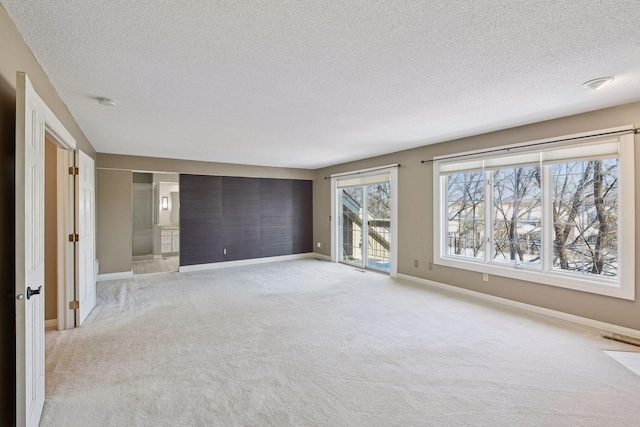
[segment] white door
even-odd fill
[[[96,305],[96,286],[94,270],[95,262],[95,238],[94,234],[95,226],[95,175],[94,160],[81,151],[77,150],[76,164],[79,169],[76,181],[77,196],[77,227],[79,238],[77,245],[78,272],[76,286],[76,296],[80,306],[76,311],[76,326],[81,325]]]
[[[19,73],[17,78],[16,97],[16,141],[15,180],[16,202],[15,213],[16,235],[15,241],[16,279],[15,287],[16,303],[16,419],[18,426],[38,426],[44,403],[45,371],[44,357],[45,353],[44,342],[44,155],[46,107],[34,90],[25,74]]]

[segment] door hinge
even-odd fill
[[[69,242],[75,243],[73,242],[79,242],[79,235],[77,234],[70,234],[69,237]]]
[[[74,310],[76,310],[80,308],[80,306],[79,301],[75,300],[77,301],[70,301],[69,304],[69,309]]]
[[[69,174],[72,175],[79,175],[79,168],[77,167],[69,167]]]

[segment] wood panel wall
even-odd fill
[[[230,177],[180,174],[180,265],[182,266],[313,252],[312,181],[305,180]]]

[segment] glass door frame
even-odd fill
[[[362,268],[388,273],[390,269],[389,260],[390,254],[388,242],[390,231],[380,233],[380,227],[375,223],[390,219],[390,206],[385,211],[383,217],[372,216],[371,206],[379,192],[381,185],[391,190],[387,173],[387,178],[383,180],[350,186],[339,187],[340,213],[338,224],[341,250],[338,255],[340,262]],[[387,241],[387,247],[381,251],[379,247],[385,244],[380,239]],[[390,202],[390,197],[386,200]]]
[[[390,264],[390,276],[394,278],[398,277],[397,267],[398,261],[398,250],[397,246],[398,226],[397,222],[398,214],[398,164],[379,167],[359,170],[331,175],[331,214],[330,218],[331,226],[331,261],[337,263],[341,261],[342,240],[340,223],[342,216],[341,191],[338,187],[338,182],[343,180],[360,178],[388,173],[391,195],[390,226],[391,231],[389,256]],[[366,243],[368,236],[363,239],[363,250],[365,250]]]
[[[365,260],[368,248],[368,239],[364,237],[367,230],[365,224],[365,219],[367,216],[366,192],[362,185],[353,186],[340,188],[338,192],[340,201],[340,215],[336,217],[338,222],[339,232],[339,239],[340,251],[338,255],[340,262],[365,269]],[[343,222],[345,215],[343,200],[344,196],[342,189],[359,187],[361,191],[361,200],[356,200],[352,198],[353,203],[360,204],[360,210],[357,216],[360,221],[360,232],[359,245],[357,248],[360,252],[360,257],[359,261],[345,259],[345,232],[350,229],[351,235],[355,234],[355,224],[345,230]],[[356,248],[355,241],[351,243],[350,248],[353,252]]]

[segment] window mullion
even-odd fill
[[[439,247],[439,249],[441,256],[448,254],[447,250],[448,244],[449,233],[448,232],[448,214],[449,216],[448,208],[449,200],[447,190],[447,178],[440,176],[442,177],[438,177],[439,181],[440,191],[440,198],[437,202],[441,203],[440,215],[441,213],[440,221],[441,237]]]
[[[492,175],[491,171],[484,171],[485,185],[484,199],[485,203],[485,263],[489,264],[493,258],[494,243],[493,240],[493,207],[492,203],[493,195]]]
[[[541,235],[542,265],[542,271],[546,273],[551,271],[553,252],[553,213],[552,190],[552,176],[551,165],[542,165],[542,202],[542,231]]]

